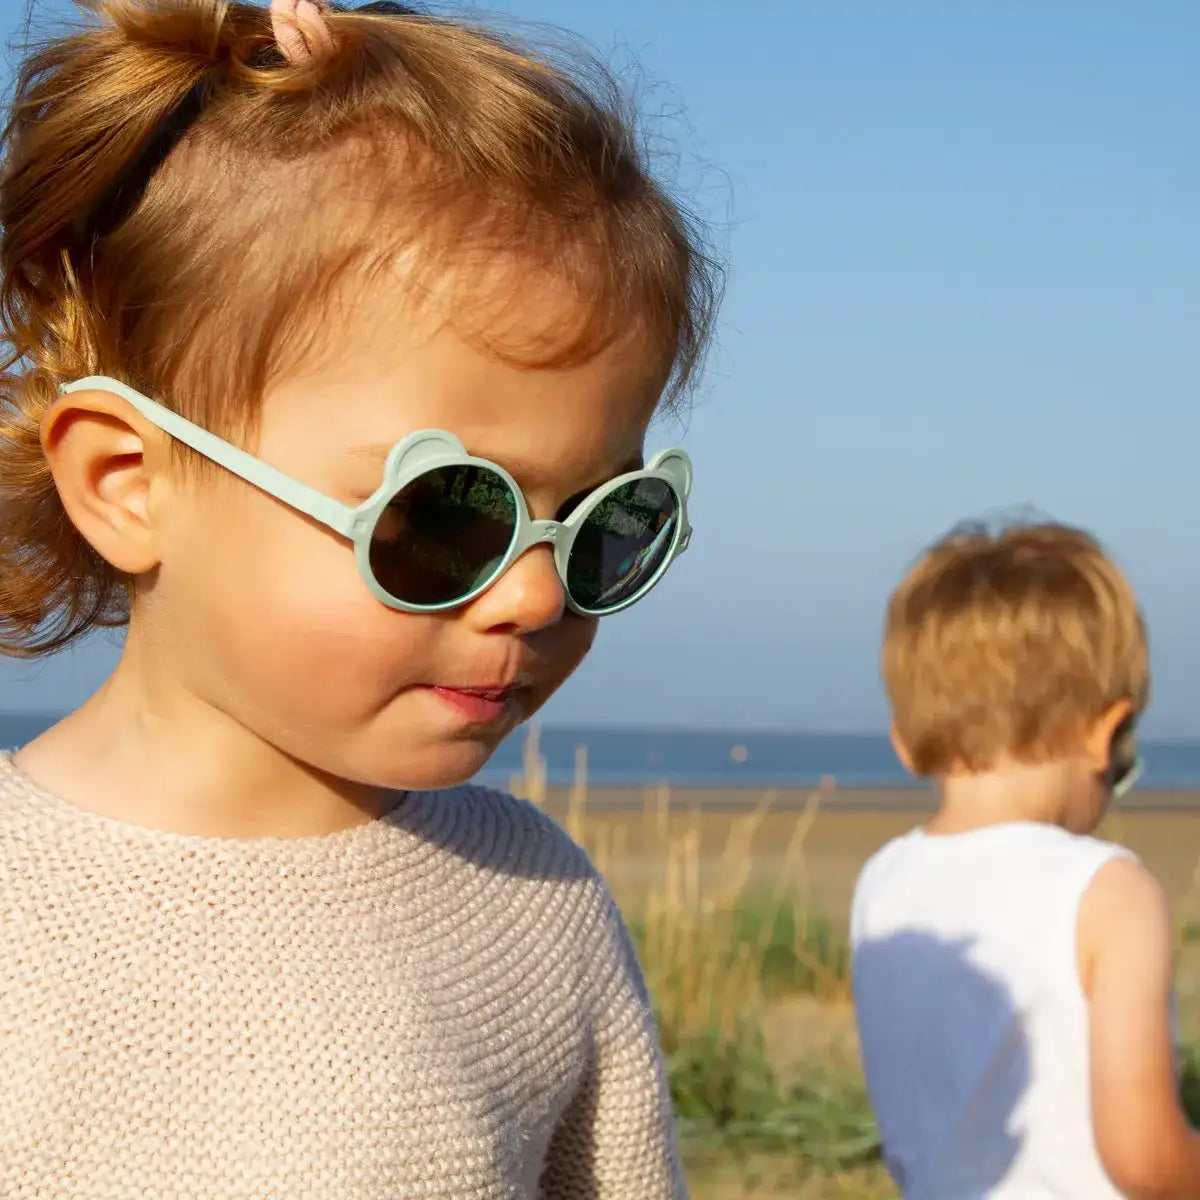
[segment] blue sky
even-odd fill
[[[685,427],[655,430],[653,444],[680,438],[697,461],[693,547],[648,602],[605,623],[593,657],[547,710],[546,720],[876,729],[886,720],[875,664],[881,612],[889,589],[919,547],[959,519],[1024,506],[1093,528],[1130,572],[1151,624],[1157,696],[1150,723],[1161,734],[1200,734],[1200,637],[1191,614],[1200,595],[1200,416],[1193,398],[1200,375],[1200,80],[1200,6],[1185,0],[1140,6],[1103,0],[952,2],[836,0],[733,4],[711,0],[511,0],[505,13],[574,30],[637,79],[665,164],[717,224],[732,269],[710,382]],[[96,645],[46,665],[0,668],[0,708],[62,707],[81,698],[113,660],[112,646]],[[3,24],[15,30],[19,8],[0,3]]]

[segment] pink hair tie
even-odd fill
[[[269,8],[273,31],[278,48],[290,65],[297,66],[334,49],[334,41],[324,18],[331,10],[326,0],[271,0]]]

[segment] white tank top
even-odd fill
[[[907,1200],[1034,1200],[1120,1197],[1097,1157],[1090,1115],[1087,1001],[1077,974],[1076,923],[1080,900],[1100,866],[1127,850],[1048,825],[1022,822],[992,826],[956,835],[929,836],[919,829],[886,845],[864,867],[856,887],[851,920],[855,999],[868,1089],[878,1117],[886,1161]]]

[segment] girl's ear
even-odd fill
[[[150,498],[156,467],[164,465],[165,453],[150,442],[135,411],[120,398],[99,390],[74,392],[61,396],[46,413],[41,426],[42,445],[66,514],[93,549],[119,571],[138,576],[154,569],[159,562]]]
[[[910,774],[916,775],[911,756],[907,746],[894,723],[890,725],[889,733],[892,746],[903,768]]]

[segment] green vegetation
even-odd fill
[[[850,956],[844,928],[811,905],[800,883],[805,879],[804,842],[820,811],[820,792],[795,817],[790,838],[768,871],[755,841],[773,799],[769,796],[750,814],[717,818],[676,811],[663,787],[646,791],[644,811],[621,827],[595,819],[588,806],[586,754],[577,755],[578,776],[560,818],[602,870],[622,907],[653,995],[693,1200],[882,1200],[897,1194],[882,1165],[878,1134],[857,1059],[850,1021]],[[1194,1124],[1200,1127],[1200,921],[1179,923],[1181,1015],[1187,1040],[1180,1055],[1182,1100]],[[546,804],[545,769],[534,734],[527,745],[524,776],[513,781],[514,789]],[[718,820],[721,845],[706,844]]]
[[[798,994],[832,1000],[846,998],[850,957],[845,940],[828,921],[813,916],[794,895],[741,892],[725,907],[710,906],[703,919],[646,897],[643,905],[656,915],[648,925],[644,910],[630,920],[653,994],[685,1153],[691,1162],[723,1156],[725,1169],[740,1163],[744,1168],[768,1155],[787,1159],[797,1179],[810,1168],[835,1173],[879,1158],[878,1133],[857,1066],[811,1055],[786,1072],[774,1061],[763,1032],[763,1018],[771,1003]]]
[[[683,1148],[692,1178],[718,1174],[732,1187],[754,1187],[765,1172],[790,1183],[845,1171],[879,1159],[878,1135],[857,1062],[817,1050],[788,1065],[763,1031],[772,1007],[798,996],[844,1006],[849,998],[849,949],[843,930],[812,909],[793,888],[805,834],[816,814],[817,798],[798,818],[777,879],[766,884],[749,870],[753,836],[770,805],[769,796],[754,813],[729,818],[725,840],[701,889],[700,839],[694,819],[673,812],[662,788],[647,794],[644,818],[660,851],[653,876],[635,887],[622,880],[622,848],[600,840],[588,817],[583,755],[565,823],[573,836],[588,848],[622,904],[654,1001]],[[514,787],[542,803],[545,797],[545,769],[534,738],[526,747],[526,776]]]

